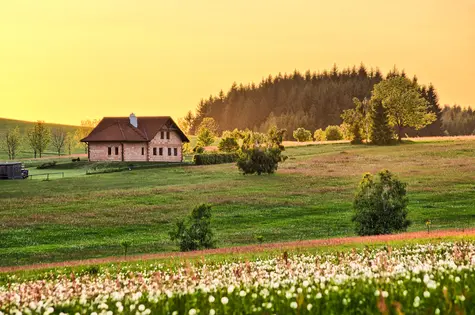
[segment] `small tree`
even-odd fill
[[[201,204],[193,209],[191,213],[188,217],[177,222],[174,230],[169,233],[171,240],[176,241],[179,246],[181,251],[188,251],[212,248],[214,247],[213,232],[211,228],[211,206],[206,204]]]
[[[74,132],[68,132],[65,139],[65,145],[64,143],[65,148],[68,152],[68,155],[71,155],[72,151],[72,149],[76,146],[75,143],[75,136]]]
[[[93,129],[98,125],[99,121],[95,119],[93,120],[85,120],[81,121],[81,125],[77,130],[76,128],[75,135],[74,139],[76,143],[76,144],[83,147],[85,153],[87,153],[87,143],[83,142],[80,142],[80,140],[88,136]]]
[[[209,129],[205,127],[201,127],[198,132],[197,142],[197,146],[203,147],[211,145],[215,140],[215,135]]]
[[[343,139],[343,135],[339,127],[340,126],[333,125],[335,126],[328,126],[325,130],[325,134],[326,140],[332,141],[333,140],[341,140]]]
[[[54,128],[52,131],[51,135],[51,139],[52,145],[56,150],[59,157],[61,154],[61,152],[66,143],[67,135],[66,130],[63,128]]]
[[[27,135],[28,143],[34,152],[35,159],[38,152],[40,159],[42,156],[42,154],[45,150],[50,142],[51,138],[51,130],[45,125],[43,121],[38,121],[34,126],[27,131]]]
[[[200,129],[205,128],[209,130],[214,136],[216,136],[218,132],[218,125],[214,119],[215,118],[209,117],[204,117],[198,128],[198,133]]]
[[[236,139],[232,137],[225,137],[227,138],[222,138],[218,145],[218,149],[221,151],[226,152],[235,152],[239,150],[239,145]]]
[[[388,119],[388,115],[387,111],[384,107],[380,101],[375,100],[373,106],[372,114],[371,116],[372,120],[371,137],[371,143],[378,145],[387,145],[391,142],[393,135],[393,131],[389,124]]]
[[[317,129],[314,133],[314,137],[315,141],[325,141],[326,139],[325,135],[325,131],[320,128],[321,129]]]
[[[127,240],[122,240],[120,243],[120,244],[124,251],[124,258],[128,257],[127,256],[128,250],[131,244],[131,242]]]
[[[388,170],[384,170],[378,173],[379,180],[375,181],[372,175],[368,173],[364,175],[357,190],[353,204],[355,214],[352,219],[356,226],[356,233],[359,235],[368,235],[389,234],[395,232],[406,231],[411,222],[407,218],[407,208],[408,200],[406,196],[406,184],[396,179]]]
[[[299,142],[303,142],[310,141],[312,140],[312,135],[310,131],[300,127],[301,128],[297,128],[293,133],[293,137]]]
[[[2,147],[4,147],[8,154],[9,159],[11,160],[15,159],[17,153],[21,145],[21,138],[20,131],[18,125],[14,128],[9,130],[8,129],[4,136],[2,140]]]

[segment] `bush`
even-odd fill
[[[359,235],[368,235],[389,234],[393,232],[406,231],[411,222],[407,218],[407,208],[408,200],[406,196],[406,184],[393,177],[393,176],[388,170],[384,170],[378,173],[379,181],[375,181],[372,175],[368,173],[364,175],[356,193],[353,205],[355,212],[352,221],[356,223],[356,233]]]
[[[326,140],[332,141],[333,140],[341,140],[343,139],[343,135],[341,131],[339,126],[333,125],[335,126],[328,126],[325,130],[325,134]]]
[[[198,145],[194,147],[193,150],[194,153],[198,153],[199,154],[204,153],[205,149],[201,146]]]
[[[47,162],[42,164],[38,166],[37,165],[37,169],[45,169],[54,167],[56,165],[56,161],[51,161],[53,162]]]
[[[181,220],[176,223],[176,228],[172,231],[169,234],[172,241],[176,241],[179,246],[181,251],[188,251],[211,248],[214,248],[213,233],[211,226],[211,206],[206,204],[201,204],[193,209],[190,215],[185,219]]]
[[[312,141],[312,135],[310,131],[303,128],[297,128],[293,133],[293,137],[299,142],[301,142]]]
[[[326,140],[325,131],[324,131],[320,128],[321,129],[317,129],[314,133],[314,137],[315,141],[324,141]]]
[[[235,152],[239,150],[239,145],[237,141],[234,137],[224,137],[226,138],[222,138],[218,145],[218,149],[223,152]]]
[[[198,154],[194,155],[193,160],[193,162],[197,165],[208,165],[215,164],[232,163],[237,161],[239,156],[237,153],[211,153],[207,154]]]
[[[279,162],[283,162],[287,157],[282,154],[282,150],[276,147],[272,148],[260,147],[255,147],[250,149],[244,150],[239,157],[237,164],[239,169],[245,174],[252,174],[256,173],[260,175],[264,173],[270,174],[275,172],[277,170]]]

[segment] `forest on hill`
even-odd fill
[[[370,99],[373,86],[386,78],[394,76],[406,76],[405,71],[399,71],[395,66],[385,77],[378,68],[369,70],[362,64],[358,67],[347,68],[340,70],[335,64],[330,71],[316,72],[307,71],[303,74],[297,71],[290,74],[279,74],[274,77],[270,75],[258,84],[253,83],[245,85],[233,83],[227,93],[221,90],[217,96],[212,95],[207,99],[201,99],[194,115],[191,111],[182,119],[188,127],[190,133],[195,133],[202,120],[206,117],[214,118],[218,125],[218,132],[236,129],[248,129],[264,132],[271,126],[287,129],[287,138],[291,139],[292,131],[300,127],[313,131],[320,128],[324,129],[330,125],[340,125],[342,121],[341,115],[343,111],[354,107],[353,97],[361,100]],[[435,87],[431,84],[427,86],[419,85],[419,91],[429,104],[429,111],[436,114],[437,120],[419,131],[408,128],[405,132],[410,136],[432,136],[470,134],[475,131],[475,116],[470,109],[462,109],[458,107],[440,107]],[[413,83],[417,84],[417,77],[413,77]],[[457,120],[464,120],[463,124]]]

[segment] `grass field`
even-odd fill
[[[33,180],[0,182],[0,216],[0,262],[2,266],[121,255],[120,240],[127,239],[131,241],[130,254],[159,252],[177,250],[167,236],[176,219],[188,214],[194,205],[204,201],[213,205],[214,216],[212,221],[219,247],[258,243],[255,236],[262,235],[265,242],[312,239],[353,235],[351,202],[355,188],[363,173],[388,168],[408,183],[410,219],[414,222],[409,231],[425,230],[425,219],[431,219],[433,229],[457,228],[461,229],[475,226],[475,141],[447,141],[443,142],[419,142],[387,147],[353,146],[346,144],[317,145],[288,148],[289,159],[283,163],[276,174],[271,176],[242,176],[233,164],[206,166],[186,166],[136,170],[125,172],[84,176],[79,172],[74,176],[49,181]]]

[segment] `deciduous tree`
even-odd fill
[[[65,129],[61,127],[59,128],[54,128],[52,129],[51,138],[52,145],[56,150],[58,154],[59,157],[66,143],[67,137],[67,133]]]
[[[38,121],[33,127],[27,130],[27,135],[28,143],[34,152],[35,159],[38,153],[41,159],[43,153],[46,149],[51,140],[51,130],[45,125],[43,121]]]
[[[6,131],[3,137],[2,142],[2,147],[7,151],[9,159],[11,160],[15,159],[17,153],[21,145],[21,138],[20,131],[18,126],[15,127],[10,129]]]
[[[416,129],[420,129],[434,121],[436,118],[435,114],[428,111],[428,103],[420,94],[413,82],[405,77],[401,76],[394,76],[375,85],[372,94],[372,101],[380,101],[387,110],[389,119],[389,124],[397,129],[398,141],[401,141],[405,127],[413,127]]]

